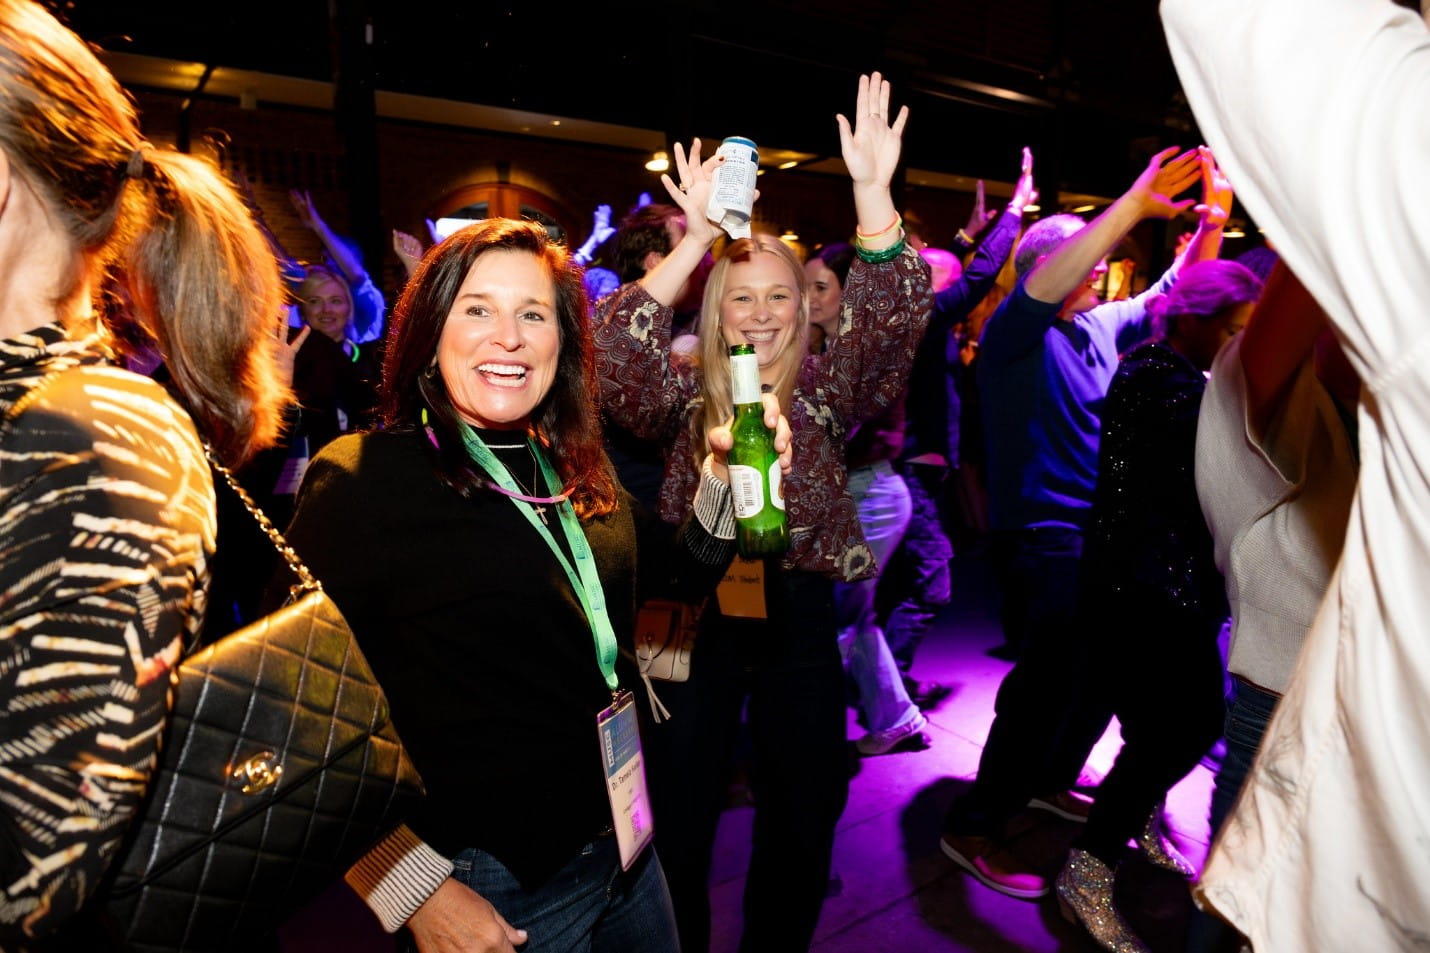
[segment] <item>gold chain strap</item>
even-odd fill
[[[313,576],[265,513],[257,506],[248,493],[238,482],[229,468],[220,462],[210,444],[204,440],[203,446],[207,459],[215,471],[221,474],[253,517],[299,580],[299,584],[293,587],[294,598],[301,591],[322,591],[321,583]]]

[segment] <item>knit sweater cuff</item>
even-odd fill
[[[713,475],[708,457],[702,468],[702,475],[697,487],[693,508],[694,519],[687,520],[682,531],[683,542],[689,553],[700,563],[707,566],[725,566],[734,554],[735,525],[730,487]]]
[[[345,874],[344,880],[364,901],[377,917],[386,933],[395,933],[454,871],[451,861],[423,842],[405,824],[395,830],[357,861]]]
[[[711,459],[708,455],[702,466],[701,477],[693,503],[694,514],[702,527],[712,536],[721,540],[734,540],[736,527],[730,486],[714,475]]]

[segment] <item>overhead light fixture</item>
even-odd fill
[[[1237,239],[1246,237],[1243,229],[1238,226],[1234,226],[1223,231],[1223,237],[1229,239]]]
[[[1041,211],[1041,206],[1038,204],[1029,204],[1024,206],[1023,212],[1037,212]]]
[[[652,156],[645,164],[645,169],[652,172],[662,173],[669,170],[670,164],[668,154],[664,151],[657,151]]]
[[[561,120],[557,119],[558,120],[551,120],[551,125],[554,127],[559,127],[561,124]]]
[[[799,235],[792,229],[787,229],[778,237],[783,241],[792,243],[799,241]]]
[[[1095,210],[1097,206],[1093,204],[1081,205],[1070,210],[1072,214],[1081,214]]]
[[[795,167],[799,164],[797,160],[790,160],[780,164],[777,168],[780,170],[787,170]]]

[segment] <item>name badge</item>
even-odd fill
[[[613,823],[623,869],[628,871],[652,838],[654,829],[640,745],[637,717],[631,691],[621,691],[611,706],[600,713],[597,718],[602,761],[605,769]]]
[[[749,560],[735,558],[715,592],[722,615],[755,619],[767,619],[764,586],[764,562],[760,560]]]

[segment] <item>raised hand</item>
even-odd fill
[[[274,330],[276,343],[275,354],[279,374],[285,385],[291,387],[293,382],[296,357],[313,328],[305,323],[296,336],[289,342],[288,337],[289,328],[286,309],[280,315]]]
[[[597,206],[594,214],[592,236],[598,246],[615,233],[616,229],[610,223],[612,211],[610,204],[602,204]]]
[[[713,171],[724,161],[724,157],[717,155],[701,161],[701,141],[697,137],[692,142],[688,157],[680,143],[674,144],[673,150],[679,185],[667,174],[661,174],[661,181],[673,201],[686,215],[686,236],[708,247],[713,244],[720,233],[719,227],[707,218],[707,207],[711,191]]]
[[[1147,167],[1134,183],[1128,193],[1140,201],[1143,217],[1169,218],[1194,205],[1194,199],[1175,200],[1175,196],[1191,187],[1203,173],[1201,159],[1197,150],[1189,150],[1177,156],[1178,147],[1173,146],[1163,150],[1152,157]]]
[[[984,179],[977,179],[975,191],[975,197],[968,222],[964,229],[966,235],[975,238],[987,223],[989,218],[986,209],[986,189]]]
[[[291,189],[289,193],[289,197],[304,226],[313,230],[321,220],[308,190]]]
[[[393,245],[394,251],[402,262],[409,276],[414,272],[424,253],[423,247],[418,239],[411,235],[402,231],[393,229]]]
[[[1026,206],[1036,202],[1039,193],[1034,183],[1033,172],[1033,157],[1030,149],[1025,146],[1022,151],[1022,158],[1020,175],[1015,186],[1013,195],[1008,207],[1021,216]]]
[[[1195,206],[1194,210],[1199,217],[1201,227],[1219,228],[1225,225],[1230,215],[1234,198],[1230,183],[1217,165],[1210,149],[1204,145],[1197,149],[1200,161],[1203,194],[1201,203]]]
[[[908,107],[904,105],[890,123],[890,85],[877,70],[871,75],[861,75],[857,94],[854,126],[842,113],[836,116],[844,160],[855,186],[888,186],[897,167],[901,152],[901,137],[908,115]]]

